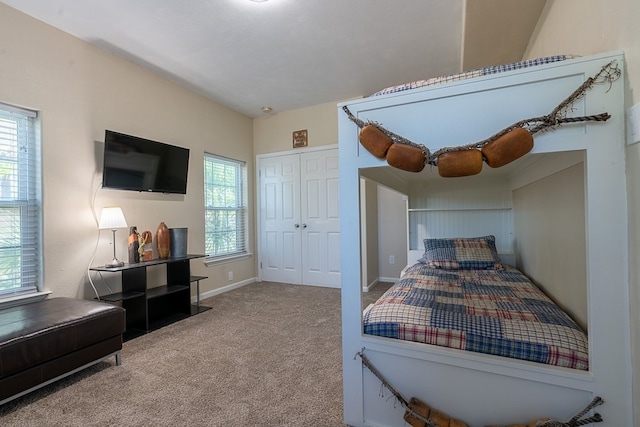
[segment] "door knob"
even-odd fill
[[[301,225],[297,223],[295,224],[294,225],[295,228],[299,228],[300,226]]]
[[[305,230],[307,228],[307,224],[305,223],[302,224],[302,225]]]

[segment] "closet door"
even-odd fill
[[[335,287],[340,287],[340,261],[338,149],[331,149],[263,158],[259,160],[260,216],[260,264],[262,280],[288,283]]]
[[[262,280],[298,284],[302,282],[301,265],[300,179],[299,154],[264,158],[260,160],[260,182],[261,270]]]
[[[301,154],[301,186],[302,254],[302,284],[340,287],[340,232],[338,154],[337,150],[327,150]]]

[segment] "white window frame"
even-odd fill
[[[204,152],[204,191],[205,227],[205,251],[206,255],[205,262],[207,266],[247,258],[252,255],[248,250],[248,206],[247,183],[247,171],[246,162]],[[214,230],[207,220],[209,212],[236,213],[236,226],[234,230],[236,235],[236,250],[223,250],[217,254],[207,250],[207,242],[212,233],[222,232],[219,230]],[[208,164],[231,168],[235,171],[235,180],[230,183],[220,183],[208,182]],[[217,187],[225,187],[235,196],[221,201],[217,207],[214,203],[213,197],[210,193]]]
[[[49,292],[42,292],[42,229],[40,127],[37,112],[0,103],[0,182],[2,186],[0,193],[0,209],[19,209],[19,215],[0,215],[0,226],[3,230],[3,235],[0,239],[0,304],[1,308],[26,302],[34,298],[44,298]],[[2,263],[7,263],[7,269],[2,269]]]

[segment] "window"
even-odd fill
[[[209,261],[213,261],[248,255],[247,250],[247,212],[246,163],[205,153],[204,162],[204,181],[205,227],[205,251]]]
[[[40,288],[41,277],[40,202],[40,163],[37,116],[35,112],[0,104],[0,231],[0,298],[12,296],[23,293],[35,292]]]

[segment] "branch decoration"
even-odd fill
[[[534,144],[533,135],[554,129],[568,123],[585,122],[605,122],[612,116],[606,112],[600,114],[575,117],[567,117],[574,103],[585,95],[594,85],[607,83],[610,85],[620,77],[622,72],[615,60],[603,66],[599,72],[585,80],[579,87],[559,104],[547,115],[520,120],[483,140],[464,145],[441,148],[432,153],[426,146],[412,141],[385,128],[382,124],[372,121],[365,121],[354,116],[346,105],[343,110],[349,119],[360,128],[359,139],[361,145],[377,158],[386,159],[388,164],[394,167],[411,172],[420,172],[428,164],[437,167],[441,177],[455,177],[475,175],[481,171],[483,162],[493,168],[501,167],[521,157],[531,151]]]

